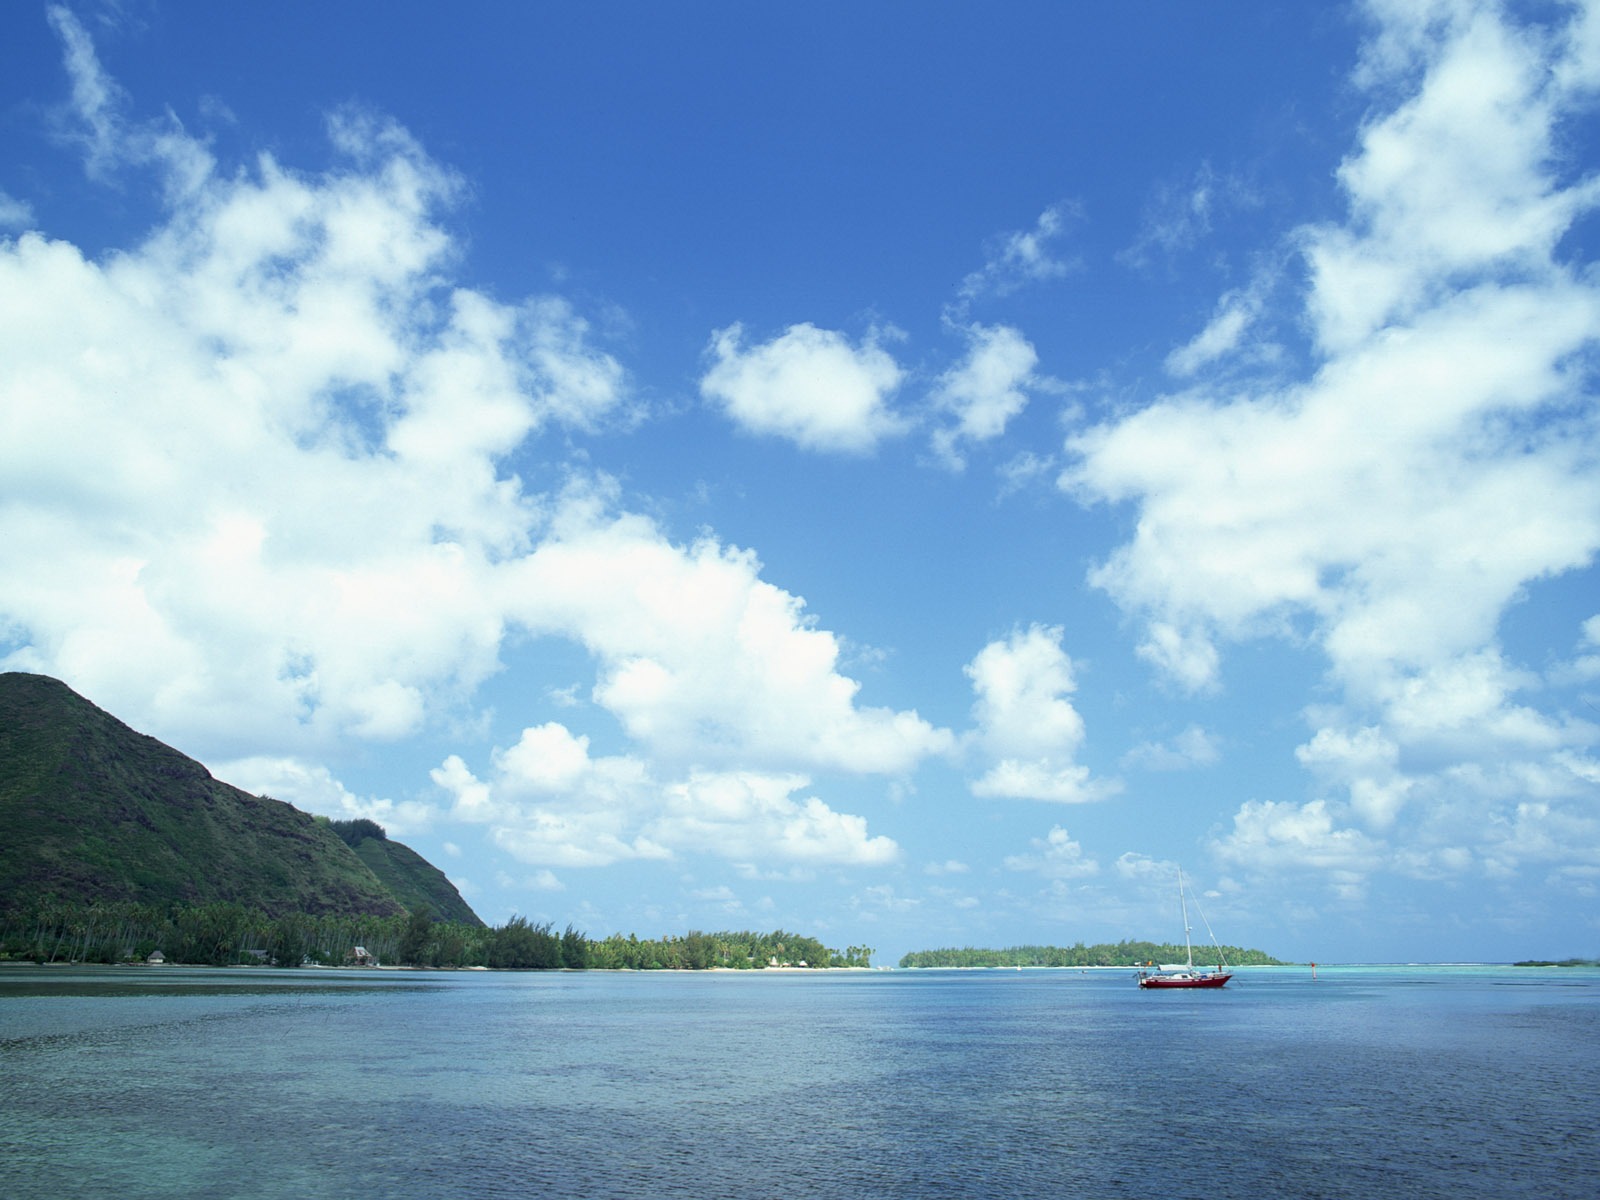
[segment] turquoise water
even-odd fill
[[[532,974],[13,967],[0,970],[0,1197],[39,1197],[620,1197],[1317,1197],[1592,1197],[1600,1193],[1600,972],[1586,969],[1329,968],[1246,970],[1223,992],[1141,992],[1124,971]]]

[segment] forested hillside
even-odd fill
[[[441,871],[409,847],[388,837],[384,829],[372,820],[358,819],[349,821],[331,821],[330,826],[408,911],[425,913],[431,920],[479,925],[483,923]]]
[[[575,930],[515,917],[495,928],[487,928],[441,872],[370,820],[332,821],[215,780],[200,763],[130,728],[56,680],[33,674],[0,673],[0,959],[52,962],[141,962],[157,952],[166,962],[217,965],[388,964],[437,967],[674,969],[869,966],[871,949],[857,945],[840,954],[812,938],[783,931],[700,933],[645,939],[617,934],[598,942]]]
[[[275,918],[286,914],[399,916],[416,902],[416,894],[447,889],[454,902],[442,914],[464,919],[471,911],[438,872],[407,882],[400,855],[387,854],[392,868],[387,883],[325,822],[270,797],[256,796],[213,778],[203,765],[155,739],[133,730],[53,678],[25,673],[2,673],[0,677],[0,901],[0,911],[51,898],[67,905],[142,904],[159,907],[231,904]]]

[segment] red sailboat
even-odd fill
[[[1220,947],[1212,934],[1213,945],[1217,948],[1218,965],[1215,970],[1194,967],[1191,937],[1182,873],[1178,870],[1181,912],[1183,916],[1187,962],[1185,968],[1140,969],[1136,978],[1140,987],[1154,989],[1222,988],[1232,976],[1225,965]],[[1205,924],[1210,935],[1209,922]]]

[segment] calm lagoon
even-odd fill
[[[1592,1197],[1600,1193],[1600,971],[1585,968],[1337,967],[1245,970],[1222,992],[1142,993],[1129,972],[1064,970],[766,973],[482,973],[3,967],[0,971],[0,1195],[10,1198],[584,1197],[822,1198],[1033,1197]]]

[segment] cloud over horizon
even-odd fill
[[[626,403],[627,375],[565,298],[538,295],[510,304],[450,281],[458,246],[443,218],[457,184],[400,128],[359,114],[337,113],[328,130],[342,165],[315,176],[262,156],[252,171],[222,175],[199,142],[175,128],[131,123],[76,19],[58,10],[88,159],[98,174],[155,163],[165,170],[167,216],[139,247],[90,261],[73,245],[32,232],[0,245],[0,470],[9,480],[0,514],[0,567],[11,579],[4,612],[13,637],[0,665],[65,676],[132,721],[161,731],[296,801],[426,824],[416,802],[356,798],[312,760],[342,740],[397,742],[470,707],[513,635],[564,637],[590,649],[600,668],[592,699],[615,716],[642,751],[677,766],[723,763],[749,782],[748,837],[802,858],[876,861],[893,845],[814,799],[794,802],[740,764],[898,773],[949,747],[952,736],[907,713],[858,706],[833,636],[815,627],[798,599],[763,581],[755,557],[709,538],[678,548],[645,518],[619,510],[611,485],[570,462],[566,490],[543,495],[511,469],[513,456],[552,431],[594,432]],[[647,785],[645,759],[590,759],[566,789],[587,795],[586,817],[540,808],[495,835],[518,859],[562,864],[665,853],[644,837],[625,842],[608,807],[670,806],[684,825],[708,787]],[[801,353],[819,351],[848,375],[855,360],[839,341],[797,333]],[[868,348],[866,387],[894,385],[893,365]],[[439,781],[469,820],[460,768]]]
[[[1310,273],[1304,300],[1318,362],[1308,378],[1228,392],[1196,377],[1189,388],[1122,419],[1075,432],[1062,486],[1086,500],[1136,504],[1139,531],[1095,568],[1090,580],[1147,622],[1146,657],[1184,689],[1216,689],[1225,668],[1220,646],[1259,638],[1307,638],[1323,652],[1338,701],[1307,707],[1313,734],[1299,755],[1328,791],[1300,807],[1283,801],[1246,802],[1219,848],[1240,865],[1322,865],[1360,876],[1384,863],[1372,837],[1407,817],[1430,853],[1456,854],[1453,840],[1501,819],[1503,778],[1517,771],[1553,797],[1548,815],[1519,809],[1518,822],[1558,821],[1565,803],[1588,809],[1583,747],[1594,744],[1594,722],[1541,712],[1521,700],[1538,682],[1506,657],[1500,623],[1531,586],[1592,563],[1600,546],[1600,441],[1585,409],[1600,318],[1600,288],[1558,250],[1564,234],[1600,201],[1600,180],[1573,172],[1554,151],[1564,124],[1593,109],[1600,53],[1582,18],[1548,31],[1549,47],[1512,32],[1490,8],[1439,5],[1437,27],[1374,4],[1386,27],[1364,64],[1362,82],[1378,97],[1419,81],[1415,93],[1370,118],[1339,172],[1349,218],[1296,231]],[[1231,332],[1182,363],[1191,375],[1238,340]],[[1576,817],[1587,835],[1600,831],[1593,816]]]
[[[1594,413],[1600,294],[1589,237],[1600,217],[1600,3],[1526,10],[1485,0],[1375,1],[1290,37],[1243,11],[1198,24],[1131,73],[1112,53],[1135,29],[1123,12],[1080,14],[1073,45],[1013,45],[1002,68],[968,54],[977,10],[801,64],[702,86],[734,33],[609,27],[573,13],[571,42],[535,36],[548,13],[506,14],[524,36],[513,67],[471,26],[434,30],[427,79],[398,77],[383,54],[415,31],[328,26],[327,57],[301,88],[240,64],[252,12],[192,13],[217,53],[195,62],[108,9],[98,23],[48,5],[5,96],[0,176],[0,669],[47,672],[241,784],[335,816],[365,815],[449,850],[499,909],[560,904],[594,922],[700,923],[733,912],[929,939],[1014,928],[1020,941],[1078,922],[1119,936],[1165,913],[1178,861],[1229,915],[1291,941],[1342,928],[1403,943],[1444,912],[1458,929],[1571,938],[1592,932],[1600,803],[1600,424]],[[1198,96],[1198,68],[1269,44],[1253,89]],[[624,42],[638,63],[598,108],[566,103]],[[776,136],[803,107],[826,137]],[[1151,102],[1149,69],[1194,103]],[[311,16],[276,15],[291,43]],[[484,123],[485,106],[538,119]],[[793,95],[772,80],[829,79]]]

